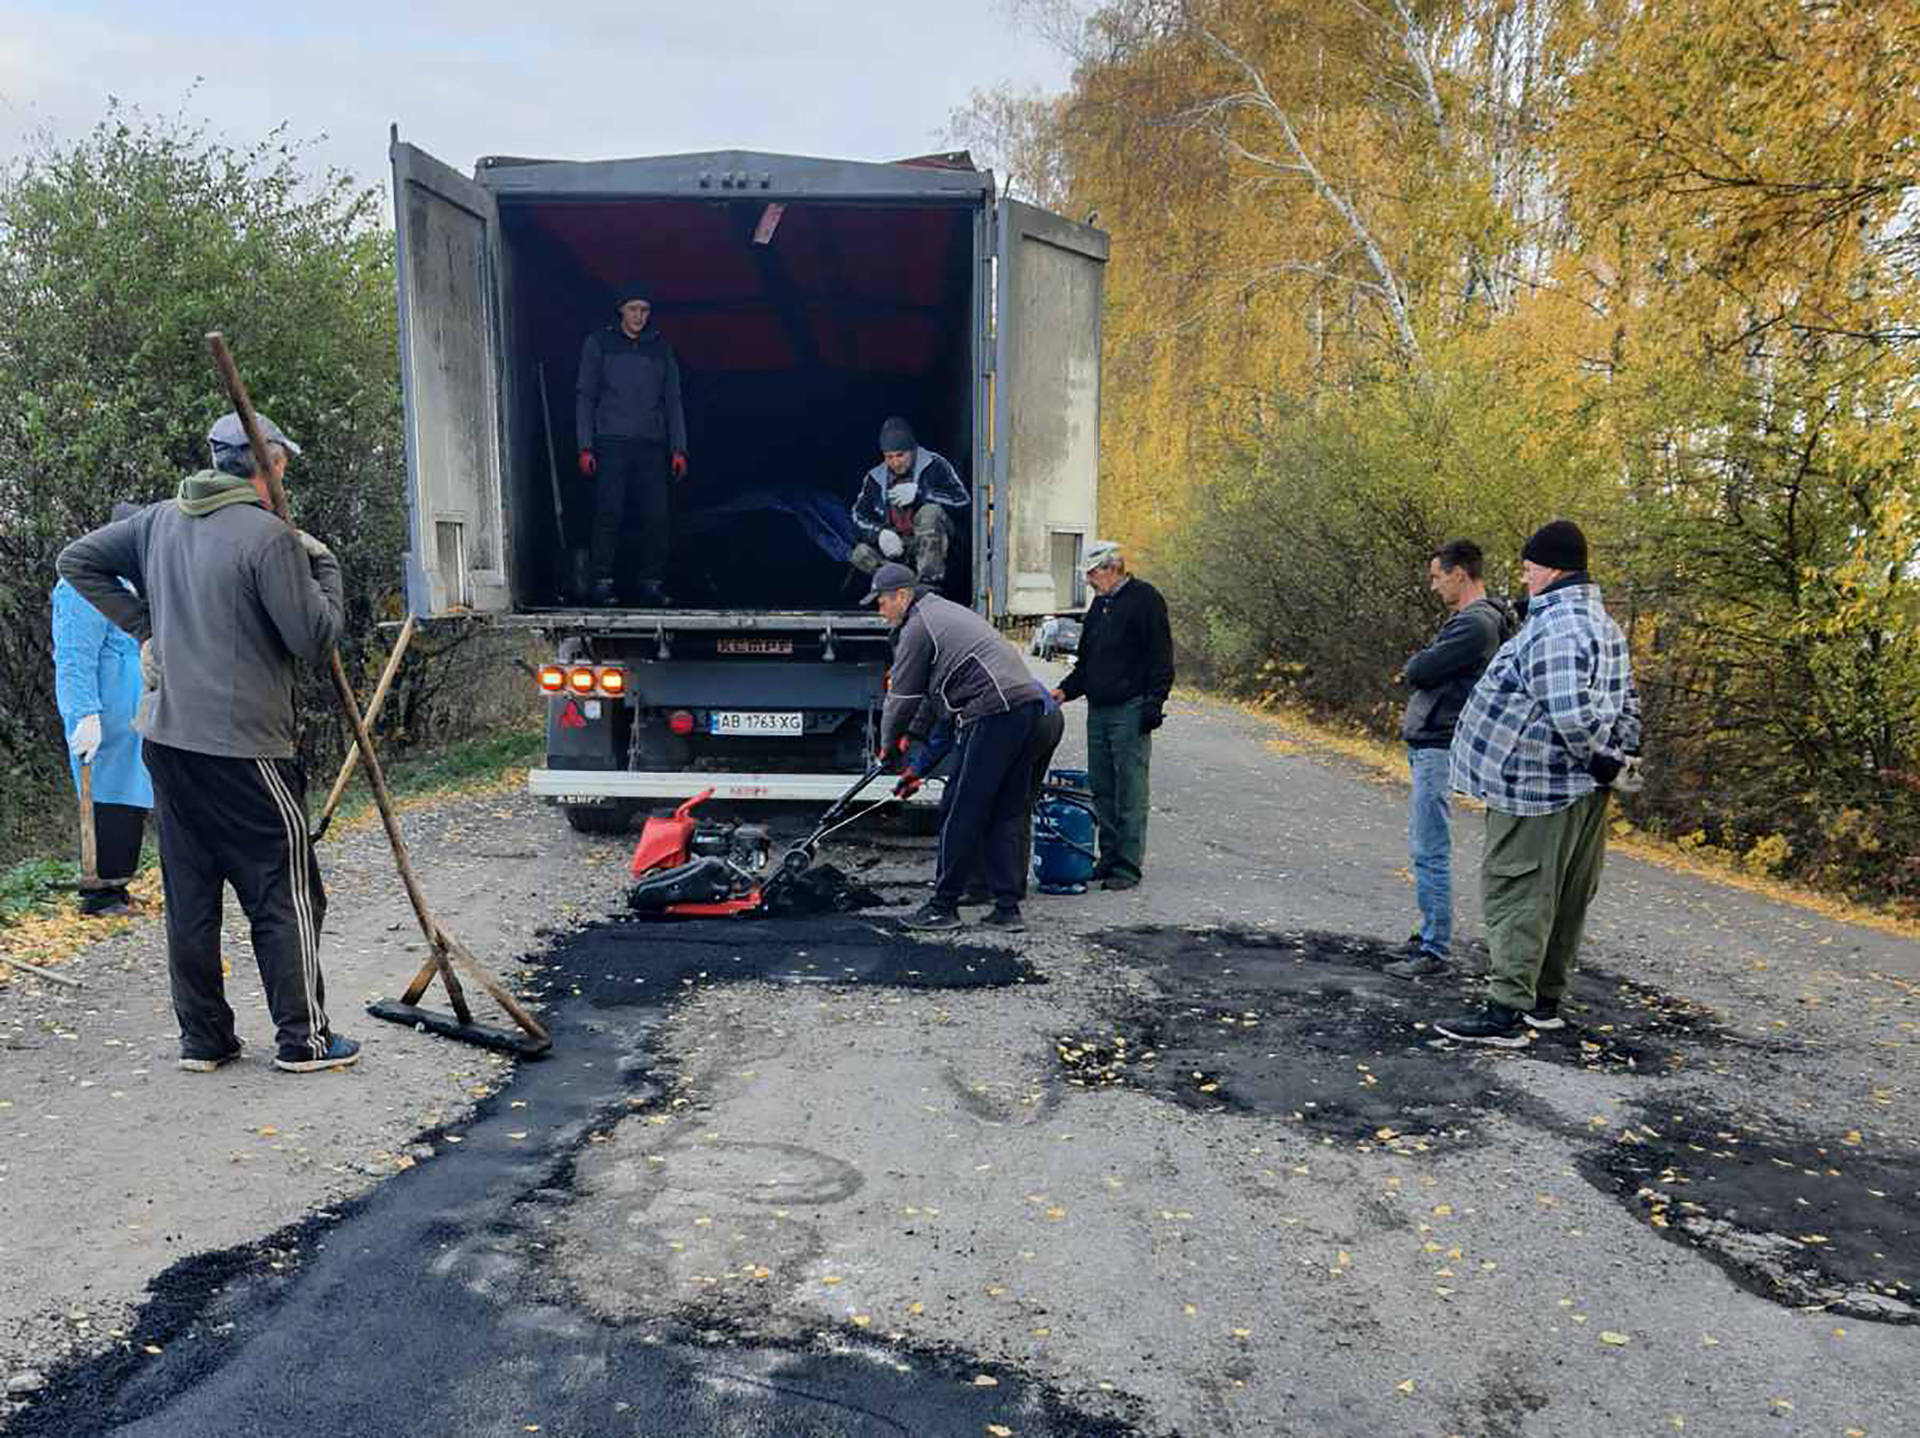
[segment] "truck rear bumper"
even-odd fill
[[[529,792],[561,804],[595,804],[628,799],[684,799],[711,787],[715,801],[747,800],[812,802],[838,800],[860,775],[856,773],[705,773],[693,771],[630,772],[626,771],[533,769],[529,771]],[[928,780],[908,803],[917,806],[938,804],[943,787],[941,779]],[[861,797],[877,799],[890,792],[892,780],[880,775],[868,787]]]

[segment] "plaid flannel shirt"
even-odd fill
[[[1484,801],[1490,809],[1517,816],[1540,816],[1565,809],[1598,787],[1586,768],[1595,751],[1618,756],[1639,751],[1640,717],[1626,637],[1606,612],[1597,585],[1573,582],[1534,597],[1521,630],[1495,653],[1460,714],[1450,750],[1451,787]]]

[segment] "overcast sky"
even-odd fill
[[[1065,88],[1068,66],[1044,41],[1016,25],[1005,0],[679,0],[585,0],[540,4],[522,0],[218,4],[208,0],[0,0],[0,162],[19,156],[44,131],[63,141],[86,133],[114,95],[159,116],[182,112],[240,146],[284,120],[299,139],[326,135],[320,157],[369,181],[387,184],[387,125],[463,172],[482,154],[595,158],[735,147],[863,159],[897,158],[940,148],[950,113],[977,87]]]

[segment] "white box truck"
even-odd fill
[[[406,591],[418,617],[469,615],[539,630],[551,639],[546,762],[529,781],[583,831],[619,831],[652,802],[711,786],[719,799],[823,800],[844,790],[873,753],[890,637],[845,563],[848,514],[887,415],[907,417],[921,443],[948,457],[972,496],[957,525],[945,593],[1009,628],[1084,604],[1079,558],[1096,522],[1104,232],[997,195],[993,176],[959,154],[879,164],[734,151],[601,161],[481,158],[470,179],[397,137],[391,142],[411,535]],[[617,289],[636,280],[650,290],[655,324],[680,357],[692,473],[673,487],[667,608],[588,607],[570,580],[570,555],[587,546],[594,493],[574,464],[575,375],[584,336],[614,322]]]

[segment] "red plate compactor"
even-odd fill
[[[883,770],[877,762],[821,816],[810,834],[786,850],[777,866],[765,873],[772,847],[765,825],[699,820],[693,812],[713,795],[710,787],[681,804],[670,817],[648,818],[630,864],[635,883],[628,893],[628,906],[643,913],[685,917],[724,917],[759,913],[776,904],[782,892],[803,878],[812,866],[819,844],[829,835],[895,801],[891,793],[848,816],[853,801]]]

